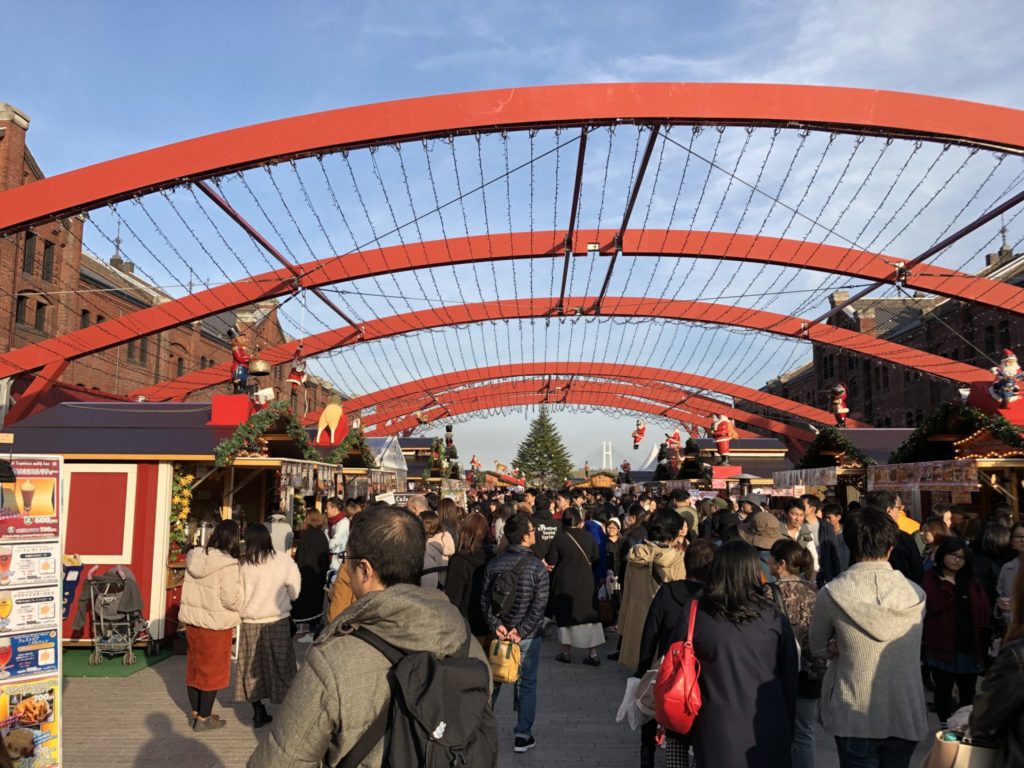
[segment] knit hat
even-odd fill
[[[610,517],[606,524],[606,530],[609,525],[615,524],[621,531],[622,529],[622,524],[620,520],[616,517]]]
[[[772,514],[763,510],[756,512],[749,517],[744,525],[740,527],[739,534],[742,539],[759,549],[765,550],[770,549],[773,544],[782,537],[779,520]]]
[[[727,500],[720,496],[717,496],[712,499],[712,502],[717,509],[721,510],[728,509],[729,505]]]

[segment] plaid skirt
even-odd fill
[[[252,702],[267,699],[278,705],[284,698],[296,674],[296,659],[290,631],[290,618],[284,618],[274,622],[255,624],[243,623],[240,631],[235,686],[235,700]]]

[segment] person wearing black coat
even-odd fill
[[[482,608],[482,591],[487,562],[490,558],[486,549],[489,529],[485,516],[473,512],[464,519],[459,528],[459,548],[449,561],[445,593],[469,624],[472,633],[487,652],[492,635]]]
[[[562,651],[555,659],[566,664],[571,662],[571,648],[589,648],[590,653],[582,662],[592,666],[599,666],[597,647],[604,643],[604,636],[599,614],[592,567],[599,558],[598,546],[593,537],[583,527],[582,515],[575,507],[569,507],[563,513],[563,530],[553,540],[545,558],[546,562],[552,567],[552,585],[550,607],[557,625]]]
[[[315,510],[306,515],[306,526],[296,547],[295,560],[299,568],[301,579],[301,587],[299,596],[292,604],[291,617],[294,625],[307,623],[315,636],[322,623],[325,601],[325,585],[331,557],[329,541],[322,527],[327,521],[320,512]]]
[[[703,702],[690,733],[698,766],[745,766],[749,768],[790,768],[796,702],[799,662],[795,637],[787,619],[764,594],[758,552],[743,540],[724,543],[715,555],[696,618],[694,632],[694,654],[701,664],[700,687]],[[686,640],[688,609],[684,609],[671,635],[670,642]]]

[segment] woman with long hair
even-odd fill
[[[1011,604],[1007,612],[1013,617],[1002,643],[998,656],[987,671],[974,700],[968,728],[971,736],[984,742],[1004,744],[1006,749],[1005,766],[1024,766],[1024,568],[1017,572],[1009,600]]]
[[[449,561],[445,593],[469,624],[472,633],[487,652],[491,638],[487,620],[482,609],[482,589],[488,556],[485,546],[489,536],[489,527],[485,518],[480,513],[471,513],[461,524],[459,532],[459,548]]]
[[[454,500],[446,497],[441,499],[438,503],[437,510],[441,528],[448,536],[446,541],[444,554],[446,561],[455,553],[458,542],[458,532],[463,513]]]
[[[447,570],[449,566],[449,558],[444,555],[447,532],[442,529],[438,514],[428,509],[419,516],[426,535],[426,544],[424,553],[423,568],[420,580],[420,586],[430,589],[443,589]]]
[[[791,747],[794,725],[799,663],[796,644],[790,623],[763,591],[759,556],[754,547],[741,540],[724,543],[716,552],[699,604],[694,631],[694,652],[701,664],[700,687],[703,705],[691,729],[697,766],[746,766],[750,768],[786,768],[792,764]],[[669,641],[674,642],[686,639],[689,608],[681,613]]]
[[[228,686],[230,677],[232,634],[240,619],[238,611],[243,601],[238,557],[240,553],[240,533],[238,524],[232,520],[222,520],[215,528],[206,546],[190,550],[187,555],[179,619],[187,628],[186,682],[191,710],[189,721],[195,731],[213,730],[225,726],[225,721],[211,712],[217,691]]]
[[[1011,548],[1011,531],[1009,527],[998,523],[989,523],[982,532],[974,561],[975,578],[982,584],[990,603],[994,605],[998,596],[997,587],[999,574],[1003,566],[1013,558],[1015,554]]]
[[[261,524],[250,524],[245,531],[245,550],[240,570],[243,598],[240,611],[241,627],[239,638],[235,688],[235,701],[249,701],[253,707],[253,727],[258,728],[272,721],[262,700],[267,699],[276,705],[281,703],[296,673],[296,660],[290,632],[290,605],[300,594],[301,578],[298,566],[287,554],[276,552],[268,528]]]
[[[809,631],[818,590],[814,582],[814,564],[810,553],[793,540],[783,538],[772,544],[768,565],[776,581],[771,587],[777,591],[800,648],[800,668],[798,679],[794,736],[792,750],[794,768],[813,768],[815,755],[814,730],[823,677],[827,667],[827,661],[813,658],[810,648]]]
[[[982,673],[988,646],[988,629],[991,623],[990,605],[981,585],[973,576],[972,553],[967,542],[957,537],[945,537],[939,544],[935,554],[935,566],[925,573],[922,586],[926,594],[926,609],[923,637],[926,666],[930,669],[935,687],[935,710],[942,727],[957,708],[953,699],[954,684],[958,690],[960,706],[972,701],[978,676]]]
[[[600,666],[597,649],[605,640],[599,614],[592,568],[599,558],[598,546],[593,537],[585,530],[582,515],[576,507],[570,506],[563,511],[562,529],[552,541],[545,559],[552,568],[552,579],[550,603],[558,629],[561,651],[556,657],[556,661],[570,664],[572,647],[589,649],[589,654],[582,662],[592,666]]]
[[[322,513],[314,509],[306,514],[304,531],[299,539],[295,555],[295,559],[301,575],[301,587],[299,595],[292,605],[291,616],[294,624],[308,624],[311,634],[315,637],[323,623],[325,600],[325,586],[331,558],[329,541],[325,532],[327,519]]]

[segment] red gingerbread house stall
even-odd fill
[[[12,426],[15,452],[57,454],[64,458],[65,553],[80,555],[85,575],[94,567],[101,573],[117,565],[130,570],[138,583],[154,642],[175,634],[185,549],[207,536],[217,520],[234,516],[242,523],[262,521],[278,510],[290,516],[308,504],[335,493],[341,484],[340,467],[322,456],[331,449],[314,449],[309,434],[296,424],[282,402],[257,413],[244,395],[216,397],[213,403],[71,402],[57,404]],[[88,642],[89,630],[72,632],[70,617],[63,632],[66,643]]]

